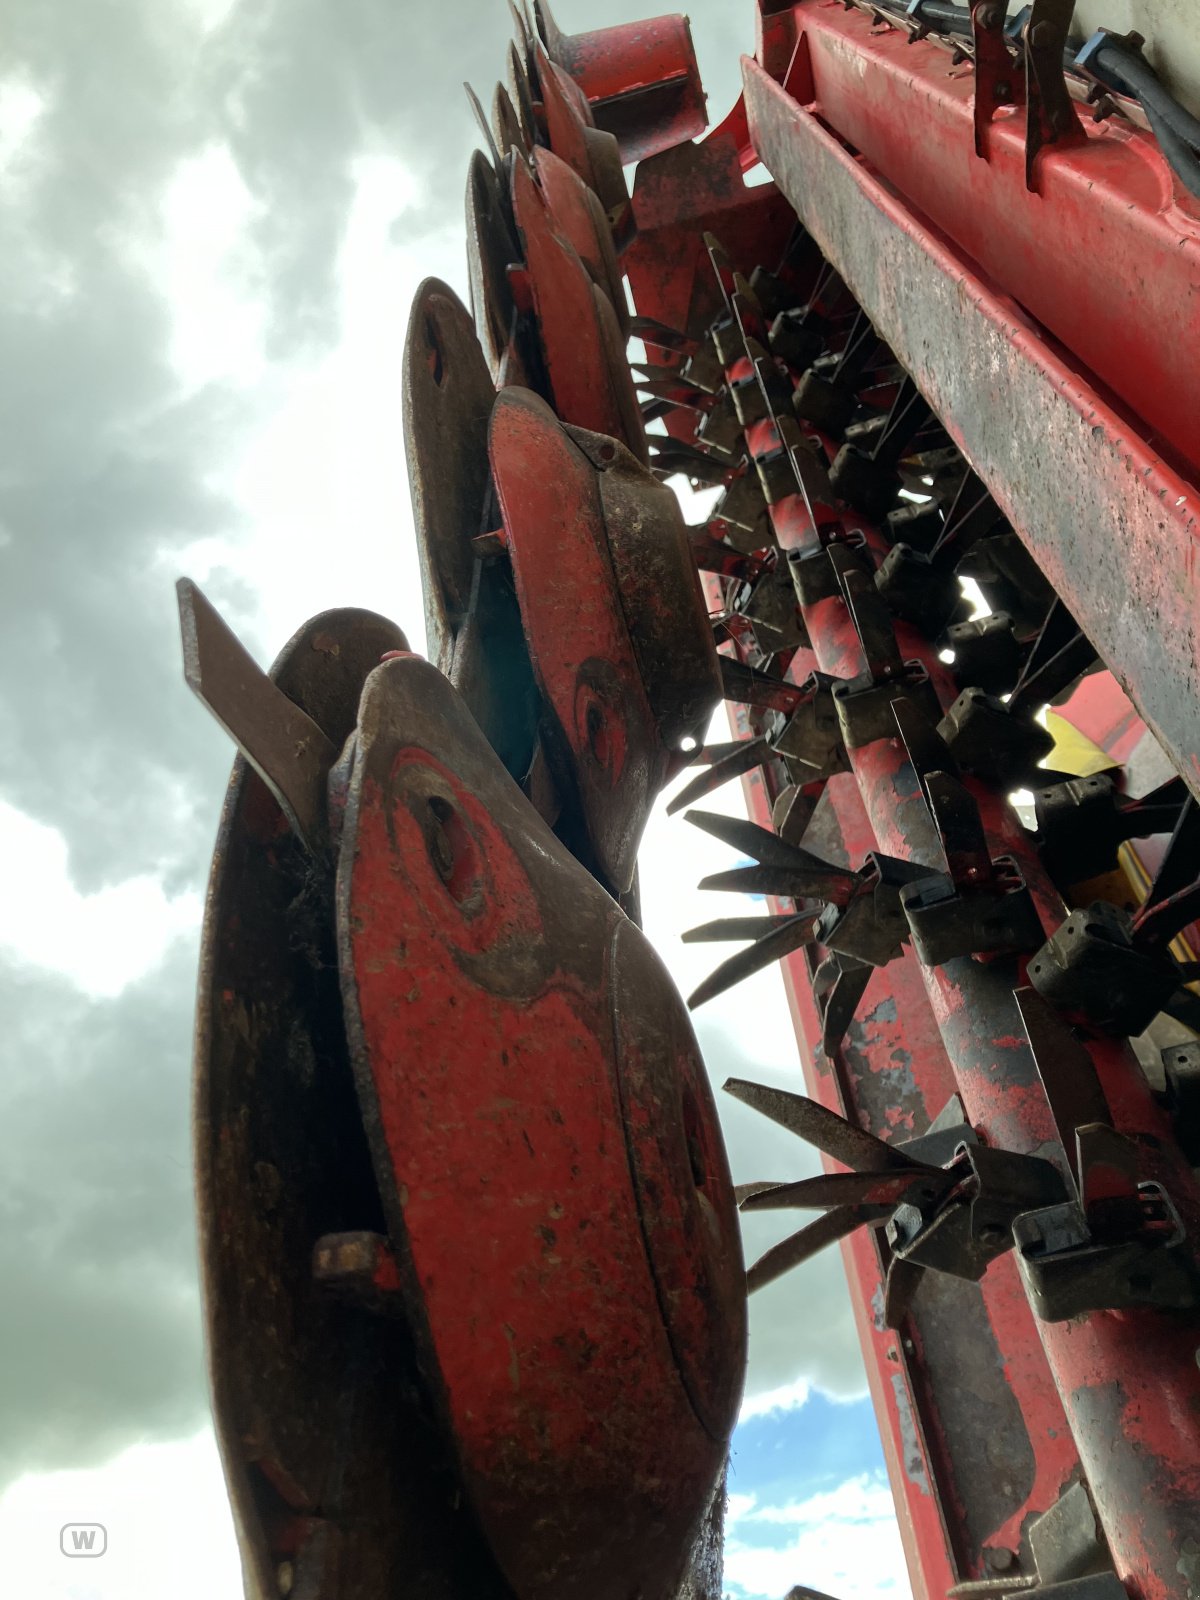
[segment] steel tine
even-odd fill
[[[915,1169],[910,1173],[881,1175],[873,1172],[856,1172],[825,1174],[764,1189],[739,1204],[745,1212],[789,1209],[827,1209],[842,1205],[865,1204],[895,1206],[920,1178],[920,1172]],[[943,1176],[941,1168],[925,1168],[930,1175]]]
[[[708,766],[724,758],[743,746],[746,741],[734,738],[733,740],[710,743],[696,749],[691,753],[688,764]]]
[[[770,758],[770,748],[766,737],[736,742],[736,747],[713,761],[670,800],[667,806],[668,815],[674,815],[683,808],[704,797],[734,778],[741,776]]]
[[[879,681],[902,666],[902,658],[891,615],[872,578],[856,566],[843,563],[838,571],[843,593],[862,648],[867,669],[874,680]],[[840,551],[840,547],[831,544],[829,552]]]
[[[1111,1112],[1090,1053],[1046,1000],[1032,987],[1016,989],[1015,997],[1030,1044],[1032,1055],[1048,1099],[1060,1141],[1078,1191],[1080,1181],[1077,1151],[1076,1130],[1081,1126],[1112,1123]]]
[[[867,988],[873,969],[868,965],[848,962],[846,958],[839,956],[837,960],[837,973],[825,993],[822,1011],[822,1046],[826,1054],[831,1056],[841,1043]]]
[[[746,1200],[754,1195],[780,1186],[776,1180],[760,1180],[734,1186],[735,1201],[739,1206]]]
[[[798,949],[815,941],[820,918],[809,916],[798,916],[765,934],[754,943],[721,963],[697,988],[688,998],[688,1009],[695,1009],[748,977]]]
[[[987,880],[992,874],[992,863],[977,803],[962,783],[942,770],[927,774],[925,786],[928,805],[939,836],[949,872],[955,882]]]
[[[702,237],[727,310],[731,309],[731,296],[733,289],[733,268],[728,254],[719,240],[710,232],[705,232]]]
[[[274,795],[294,831],[311,851],[319,850],[326,836],[326,779],[340,752],[319,726],[266,675],[197,586],[185,577],[176,584],[183,648],[185,681],[235,743]]]
[[[746,704],[790,713],[809,698],[808,693],[801,687],[752,668],[730,657],[720,656],[719,660],[724,698]]]
[[[688,353],[697,347],[697,339],[650,316],[638,315],[631,319],[630,330],[631,336],[638,338],[645,344],[651,344],[663,349],[673,349]]]
[[[897,1329],[910,1310],[913,1298],[923,1275],[923,1269],[913,1262],[893,1257],[889,1265],[885,1282],[884,1305],[884,1323],[886,1327]]]
[[[497,83],[493,96],[492,115],[497,144],[506,156],[513,149],[528,163],[530,152],[525,131],[507,89],[503,84]]]
[[[752,895],[767,895],[795,900],[810,899],[842,904],[849,898],[844,874],[760,866],[756,865],[731,869],[706,876],[697,887],[704,890],[735,892]]]
[[[513,20],[515,38],[520,44],[525,53],[527,63],[528,58],[532,51],[532,42],[526,24],[525,19],[513,0],[508,0],[510,14]],[[528,73],[528,64],[526,68]]]
[[[779,1278],[823,1249],[864,1225],[883,1222],[890,1215],[891,1207],[847,1206],[827,1213],[770,1249],[746,1271],[747,1293],[753,1293]]]
[[[685,931],[681,936],[682,943],[738,942],[753,941],[778,928],[796,921],[799,913],[779,913],[762,916],[717,919]]]
[[[739,850],[762,865],[822,872],[840,877],[851,883],[857,882],[857,874],[847,869],[837,867],[798,846],[786,843],[770,830],[744,819],[691,809],[686,816],[686,820],[731,847]]]
[[[480,100],[469,82],[465,82],[463,86],[479,126],[481,130],[496,173],[503,180],[504,167],[492,128]]]
[[[856,1171],[877,1173],[901,1170],[918,1174],[926,1170],[925,1165],[809,1098],[788,1091],[742,1079],[731,1078],[723,1085],[725,1091],[815,1147]]]
[[[936,771],[954,776],[958,776],[958,768],[949,747],[938,731],[936,726],[910,698],[899,697],[892,702],[892,711],[909,759],[923,788],[929,773]]]

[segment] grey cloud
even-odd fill
[[[336,6],[247,0],[203,43],[180,12],[151,0],[63,8],[25,0],[8,19],[9,68],[28,75],[49,102],[33,141],[37,159],[0,214],[0,361],[7,376],[0,408],[0,574],[6,619],[0,638],[0,676],[5,684],[0,793],[66,834],[75,880],[86,889],[148,869],[197,885],[210,839],[207,823],[226,761],[220,737],[182,697],[171,595],[172,556],[196,539],[241,535],[239,510],[208,485],[250,430],[260,402],[217,386],[185,395],[169,363],[169,308],[144,261],[164,191],[182,160],[227,139],[257,206],[248,286],[264,298],[274,357],[317,354],[337,337],[336,261],[353,194],[353,160],[365,150],[388,150],[413,164],[426,199],[410,223],[411,234],[461,214],[466,158],[473,137],[460,77],[495,74],[509,22],[504,6],[471,6],[449,44],[444,9],[364,0]],[[218,575],[213,595],[245,614],[247,597]]]
[[[258,401],[215,387],[185,396],[168,362],[169,309],[136,246],[152,234],[163,193],[182,159],[226,141],[256,204],[247,286],[264,300],[272,355],[287,360],[324,349],[337,337],[336,262],[353,194],[353,163],[363,152],[394,152],[419,176],[421,200],[404,221],[411,242],[460,224],[466,157],[476,137],[460,84],[470,77],[486,98],[502,67],[510,17],[502,0],[434,7],[386,0],[242,0],[211,35],[200,39],[185,10],[141,0],[59,7],[19,0],[7,31],[10,70],[27,73],[49,101],[36,135],[37,165],[0,213],[0,361],[8,378],[0,404],[0,572],[7,624],[0,636],[0,675],[11,688],[1,714],[0,793],[66,834],[74,877],[85,889],[148,869],[197,885],[208,843],[205,799],[220,788],[221,740],[181,698],[170,588],[173,554],[203,536],[239,537],[240,512],[208,483],[253,425]],[[751,7],[711,7],[696,18],[696,35],[713,79],[713,108],[723,110],[736,86],[736,52],[750,45]],[[594,25],[597,11],[583,0],[560,0],[560,23],[569,30]],[[235,583],[217,576],[214,597],[247,611]],[[624,15],[653,14],[652,4],[622,9]]]
[[[0,1007],[7,1020],[0,1052],[0,1121],[7,1145],[0,1183],[0,1270],[5,1286],[0,1323],[7,1379],[0,1387],[0,1486],[19,1471],[90,1464],[143,1437],[177,1435],[201,1425],[206,1403],[200,1347],[188,1124],[191,1005],[196,955],[192,941],[178,941],[162,967],[111,1001],[89,1001],[63,979],[28,973],[0,972]]]

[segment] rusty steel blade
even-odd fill
[[[923,1276],[924,1269],[911,1261],[893,1257],[888,1268],[885,1284],[884,1309],[884,1323],[886,1327],[897,1328],[909,1311],[913,1298]]]
[[[716,919],[682,933],[681,941],[685,943],[720,942],[741,942],[749,940],[757,940],[768,933],[798,920],[798,913],[777,913],[764,916]]]
[[[944,771],[931,771],[925,777],[925,793],[934,824],[937,830],[949,872],[955,883],[987,881],[992,875],[992,864],[978,804],[962,782]]]
[[[745,741],[738,739],[706,744],[696,749],[689,756],[688,765],[709,765],[727,756],[743,745]]]
[[[883,1175],[872,1172],[856,1172],[825,1174],[761,1190],[738,1203],[744,1212],[789,1209],[826,1209],[844,1205],[863,1204],[895,1206],[913,1186],[921,1184],[922,1175],[921,1164],[915,1164],[909,1172]],[[929,1180],[929,1199],[934,1199],[933,1180],[946,1180],[942,1168],[924,1167]]]
[[[709,875],[700,881],[699,888],[706,890],[727,891],[753,895],[768,895],[796,900],[813,899],[843,905],[849,898],[845,875],[834,869],[777,868],[754,865],[736,868]]]
[[[295,831],[310,850],[320,849],[326,834],[327,776],[339,753],[322,729],[265,674],[193,581],[183,578],[177,584],[186,683],[231,737],[274,795]]]
[[[1062,1148],[1078,1190],[1080,1180],[1076,1133],[1081,1126],[1112,1124],[1111,1110],[1089,1051],[1043,997],[1030,986],[1015,990],[1015,997],[1029,1041],[1034,1061],[1048,1099]]]
[[[909,1174],[923,1172],[925,1167],[896,1147],[889,1145],[811,1099],[788,1091],[742,1079],[730,1078],[723,1086],[726,1092],[855,1171],[876,1173],[902,1170]]]
[[[668,803],[667,812],[672,815],[697,800],[701,799],[734,778],[743,775],[770,757],[770,749],[766,737],[735,742],[735,748],[711,761],[706,770],[695,777]]]
[[[901,696],[892,701],[892,709],[906,752],[923,787],[927,776],[934,771],[957,777],[958,769],[948,745],[937,730],[936,726],[912,700]]]
[[[822,1249],[848,1235],[860,1226],[884,1221],[890,1214],[892,1207],[861,1205],[841,1208],[827,1213],[770,1249],[746,1271],[747,1294],[754,1293],[804,1262]]]
[[[759,1180],[735,1186],[734,1190],[735,1200],[739,1206],[749,1197],[767,1190],[779,1187],[779,1182],[775,1180]]]
[[[802,687],[758,670],[728,656],[721,656],[719,660],[725,698],[748,705],[758,706],[791,714],[800,706],[811,699],[811,694]]]
[[[464,89],[479,128],[482,134],[495,171],[499,175],[504,172],[503,161],[490,122],[476,93],[469,82],[464,82]]]
[[[664,349],[674,349],[685,353],[694,350],[697,346],[697,340],[691,336],[667,325],[650,316],[638,315],[631,318],[630,331],[631,336],[641,339],[644,343]]]
[[[763,866],[830,874],[852,885],[858,882],[857,874],[845,868],[840,868],[798,846],[783,841],[773,832],[747,820],[693,809],[686,814],[686,820],[732,848],[739,850]]]
[[[856,963],[839,954],[831,958],[837,969],[830,980],[821,992],[822,1046],[827,1055],[831,1055],[839,1047],[869,983],[873,970],[868,964]]]
[[[688,999],[689,1009],[694,1009],[756,972],[815,940],[820,919],[809,916],[798,916],[771,930],[753,944],[720,964],[697,988]]]

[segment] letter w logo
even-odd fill
[[[65,1524],[60,1533],[60,1548],[63,1555],[72,1558],[93,1558],[103,1556],[107,1549],[107,1530],[103,1524]]]

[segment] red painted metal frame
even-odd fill
[[[1051,1506],[1079,1463],[1013,1262],[999,1262],[982,1285],[984,1312],[957,1330],[959,1348],[994,1341],[995,1360],[1014,1397],[1034,1454],[1033,1476],[1017,1510],[971,1546],[963,1531],[968,1519],[963,1500],[981,1485],[955,1482],[953,1449],[939,1415],[939,1396],[925,1369],[932,1351],[880,1325],[881,1265],[876,1241],[862,1234],[843,1243],[842,1252],[915,1594],[941,1597],[953,1582],[990,1575],[984,1550],[1016,1549],[1024,1523]],[[705,228],[717,232],[742,272],[779,259],[792,224],[792,213],[772,184],[747,189],[741,174],[755,159],[740,105],[707,141],[641,164],[633,190],[638,239],[624,257],[638,310],[675,326],[701,330],[721,305],[702,237]],[[877,972],[835,1070],[822,1069],[821,1031],[807,957],[800,951],[782,964],[808,1091],[829,1108],[861,1116],[854,1080],[878,1073],[895,1089],[902,1136],[924,1130],[957,1087],[913,957]],[[831,782],[848,856],[859,861],[876,843],[854,783],[849,777]],[[757,772],[746,783],[752,816],[769,826],[771,794]],[[815,664],[813,653],[801,650],[789,672],[798,682]],[[734,708],[730,722],[741,737],[751,732],[744,712]],[[721,606],[719,586],[709,585],[711,603]],[[909,1072],[915,1089],[906,1095],[902,1083]]]
[[[1034,1468],[1008,1517],[971,1542],[969,1499],[982,1485],[963,1480],[971,1465],[940,1411],[945,1402],[928,1370],[931,1355],[911,1317],[900,1330],[887,1329],[881,1322],[882,1270],[877,1242],[861,1231],[841,1244],[847,1277],[914,1593],[938,1597],[957,1582],[990,1576],[987,1553],[1018,1549],[1027,1520],[1054,1505],[1063,1485],[1078,1471],[1078,1454],[1037,1340],[1035,1323],[1012,1259],[997,1262],[979,1286],[982,1303],[958,1328],[955,1348],[977,1354],[962,1362],[962,1380],[969,1388],[978,1362],[999,1359],[1030,1448]],[[845,1042],[832,1061],[824,1054],[810,957],[801,950],[780,963],[808,1092],[821,1103],[887,1138],[920,1135],[958,1089],[912,952],[875,975]],[[853,777],[832,778],[828,789],[848,858],[857,859],[877,846]],[[982,1397],[978,1401],[979,1444],[997,1476],[1012,1472],[1013,1464],[1000,1437],[986,1437]],[[771,796],[764,777],[757,772],[743,782],[751,817],[770,827]],[[860,1091],[869,1074],[875,1076],[894,1111],[886,1122],[873,1126]],[[801,652],[805,662],[791,676],[808,669],[812,652]]]
[[[706,125],[705,102],[687,16],[668,15],[572,35],[563,34],[556,26],[547,4],[540,0],[536,7],[540,30],[552,60],[570,74],[589,100],[597,126],[616,135],[624,164],[638,161],[702,134]]]
[[[1180,1582],[1191,1549],[1200,1543],[1200,1386],[1194,1326],[1154,1313],[1096,1313],[1069,1323],[1036,1324],[1120,1577],[1141,1600],[1167,1600],[1187,1592]],[[987,1141],[1000,1148],[1033,1154],[1055,1139],[1053,1120],[1011,992],[1021,977],[1010,962],[964,960],[921,970],[969,1120]],[[1200,1224],[1200,1191],[1127,1043],[1102,1039],[1088,1045],[1119,1129],[1138,1138],[1150,1169],[1160,1174],[1194,1236]],[[931,819],[902,744],[882,739],[850,754],[879,850],[938,866],[942,857]],[[1046,928],[1058,926],[1066,912],[1011,808],[995,793],[972,783],[993,857],[1007,853],[1019,864]],[[866,665],[850,615],[840,596],[803,609],[818,666],[838,676],[853,677]],[[771,508],[775,529],[785,546],[811,543],[811,518],[799,494]],[[923,659],[946,706],[957,690],[923,637],[898,625],[897,635],[904,658]]]
[[[1081,144],[1039,156],[1037,194],[1025,190],[1023,140],[1002,119],[986,132],[985,160],[974,155],[970,89],[950,73],[947,53],[825,0],[760,19],[760,63],[745,62],[749,156],[734,112],[724,146],[687,152],[677,170],[650,162],[634,189],[635,214],[651,223],[645,244],[625,256],[639,310],[692,329],[715,309],[711,287],[701,314],[692,301],[703,283],[696,218],[719,235],[744,271],[773,259],[739,237],[738,209],[720,215],[721,187],[757,153],[980,472],[1065,599],[1186,771],[1195,738],[1195,490],[1145,442],[1155,426],[1179,455],[1200,459],[1200,420],[1190,342],[1176,339],[1200,314],[1200,231],[1163,176],[1161,156],[1141,134],[1100,130]],[[1003,1349],[1019,1353],[1038,1452],[1038,1511],[1055,1500],[1076,1458],[1055,1427],[1066,1410],[1122,1580],[1144,1600],[1188,1593],[1190,1555],[1200,1534],[1200,1390],[1193,1331],[1154,1314],[1098,1314],[1067,1325],[1038,1325],[1046,1360],[1031,1352],[1034,1324],[1011,1259],[991,1271],[986,1290],[1007,1297]],[[1015,963],[962,962],[922,974],[970,1120],[1001,1147],[1032,1151],[1053,1138],[1052,1121],[1010,993],[1021,972]],[[899,741],[884,741],[854,754],[873,847],[939,865],[938,846]],[[866,1310],[879,1263],[856,1241],[846,1253],[918,1593],[942,1593],[946,1550],[896,1466],[904,1453]],[[1194,1230],[1200,1195],[1126,1045],[1099,1043],[1091,1048],[1120,1126],[1139,1136],[1151,1162],[1159,1161]],[[1004,803],[978,790],[993,852],[1019,856],[1047,928],[1061,920],[1063,908]],[[850,677],[862,668],[861,650],[842,601],[828,600],[806,617],[820,668]],[[785,964],[799,1039],[808,1063],[820,1060],[808,958],[800,953]],[[1117,230],[1115,297],[1106,253],[1079,258],[1044,230],[1083,207],[1085,240]],[[1139,331],[1141,356],[1106,359],[1104,335],[1114,302]],[[873,139],[876,164],[895,175],[923,162],[915,211],[856,152]],[[798,496],[772,509],[784,545],[812,539],[809,511]],[[946,704],[956,691],[924,641],[900,631],[903,655],[925,657]],[[1132,426],[1085,368],[1099,370],[1150,422]],[[1027,308],[1074,348],[1070,359],[997,288],[1025,295]],[[1162,277],[1137,300],[1129,286],[1148,258],[1163,263]],[[1039,424],[1062,458],[1052,466],[1029,445]],[[907,291],[926,263],[927,299],[914,307]],[[760,821],[769,815],[762,779],[748,785]],[[1056,501],[1083,524],[1072,529],[1044,514]],[[809,1066],[810,1089],[829,1104],[831,1085]],[[945,234],[970,241],[992,281]],[[1130,618],[1150,611],[1158,624],[1131,637]],[[998,403],[1007,389],[1018,416]]]
[[[1037,193],[1025,187],[1025,116],[1015,108],[1001,108],[984,130],[985,157],[975,155],[973,126],[974,74],[968,64],[953,65],[946,47],[930,39],[910,41],[909,31],[834,0],[800,0],[789,16],[797,45],[786,79],[788,91],[975,263],[997,292],[1011,296],[1143,421],[1145,429],[1194,465],[1200,465],[1200,408],[1197,404],[1196,353],[1200,346],[1200,204],[1179,185],[1152,135],[1115,116],[1097,125],[1079,107],[1082,142],[1039,155]]]
[[[1034,324],[809,111],[756,64],[744,62],[748,116],[756,149],[792,200],[802,220],[937,412],[1018,532],[1195,793],[1200,794],[1200,636],[1193,623],[1200,605],[1200,490],[1155,453],[1136,424],[1123,417]],[[1191,415],[1200,416],[1193,375]],[[1047,271],[1056,252],[1047,247]]]

